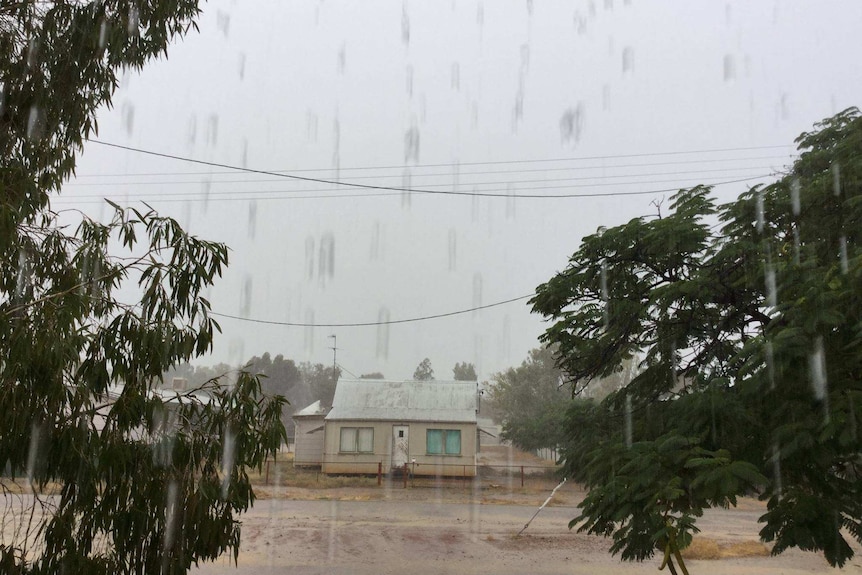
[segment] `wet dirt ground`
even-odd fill
[[[544,509],[521,536],[517,535],[546,497],[528,493],[500,493],[496,497],[463,489],[400,489],[390,485],[375,489],[292,490],[264,495],[243,519],[242,544],[237,567],[225,560],[199,567],[197,575],[342,574],[501,574],[564,574],[659,573],[660,556],[641,564],[624,562],[608,554],[610,540],[569,531],[568,522],[579,513],[575,506],[584,494],[575,485],[565,485],[553,504]],[[834,570],[817,554],[791,550],[775,558],[767,555],[686,561],[690,574],[743,574],[862,573],[862,555],[858,555],[841,571]],[[761,502],[744,499],[736,509],[710,511],[697,523],[703,532],[700,537],[723,548],[745,543],[757,547],[758,517],[765,511]]]

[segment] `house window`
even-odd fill
[[[429,429],[426,433],[426,450],[428,454],[451,455],[461,455],[461,430],[453,430]]]
[[[366,428],[344,427],[340,431],[340,452],[369,453],[373,453],[373,428],[368,427]]]

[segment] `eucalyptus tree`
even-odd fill
[[[208,352],[219,328],[203,295],[228,263],[228,247],[189,235],[176,222],[149,209],[127,209],[111,203],[111,216],[104,224],[82,215],[62,217],[51,208],[51,200],[75,169],[76,156],[96,129],[96,111],[110,104],[119,74],[165,53],[169,43],[194,29],[199,4],[193,0],[18,1],[0,4],[0,347],[0,464],[6,471],[2,483],[4,536],[0,544],[0,572],[9,573],[184,573],[192,565],[232,550],[235,559],[241,534],[237,516],[255,500],[245,469],[261,465],[286,437],[280,421],[282,398],[263,399],[258,379],[240,371],[226,381],[209,381],[207,392],[171,393],[155,390],[162,374],[173,365]],[[139,299],[120,298],[118,289],[135,285]]]
[[[551,320],[543,341],[558,346],[558,363],[573,381],[584,382],[611,375],[633,357],[641,361],[638,375],[599,404],[575,404],[570,411],[565,456],[568,472],[592,488],[572,526],[615,538],[611,549],[626,559],[643,560],[662,550],[669,566],[696,529],[696,519],[707,507],[733,505],[739,495],[757,494],[768,503],[760,534],[776,554],[790,547],[822,552],[832,565],[843,565],[853,554],[847,535],[862,543],[862,444],[857,426],[862,416],[862,268],[862,116],[853,107],[819,123],[796,139],[801,153],[787,174],[768,186],[756,186],[726,205],[716,206],[707,186],[683,190],[673,197],[672,212],[664,217],[640,218],[586,237],[565,270],[538,287],[532,309]]]

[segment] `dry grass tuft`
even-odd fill
[[[769,547],[758,541],[746,541],[742,542],[730,544],[722,548],[722,558],[748,557],[769,556],[770,552]]]
[[[721,558],[721,551],[717,542],[711,539],[703,538],[695,538],[688,547],[682,550],[681,554],[685,559],[708,560],[714,560]]]
[[[720,545],[714,540],[707,538],[700,537],[692,540],[691,545],[682,551],[682,555],[685,559],[702,560],[712,560],[728,558],[734,558],[768,556],[770,552],[767,546],[758,541],[745,541]]]

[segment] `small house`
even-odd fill
[[[324,447],[322,471],[329,474],[354,473],[368,474],[377,473],[379,466],[385,472],[408,465],[411,473],[422,475],[472,477],[476,475],[476,456],[478,444],[477,411],[477,382],[453,381],[401,381],[340,379],[337,384],[331,411],[324,417]]]
[[[323,459],[324,443],[324,418],[329,411],[319,400],[293,414],[293,418],[295,425],[294,452],[294,467],[319,467]]]

